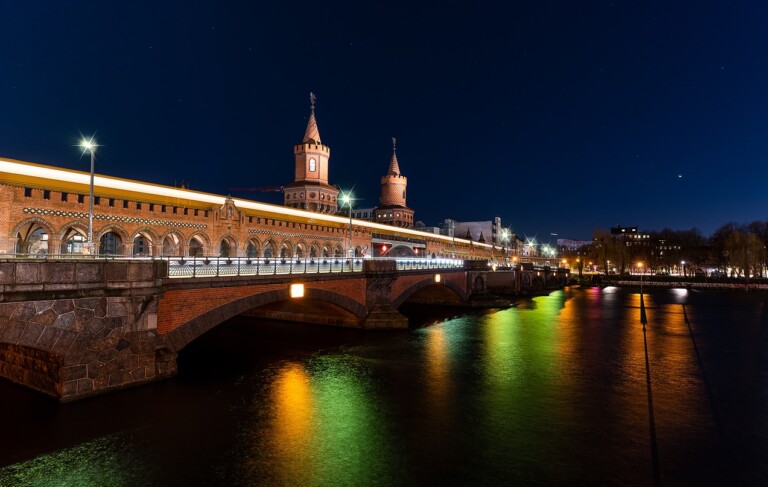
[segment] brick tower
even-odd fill
[[[414,221],[414,211],[406,206],[406,200],[407,178],[401,174],[396,154],[396,139],[393,137],[393,150],[387,174],[381,178],[381,189],[380,206],[375,209],[375,222],[408,228],[413,227]]]
[[[322,145],[315,115],[315,95],[310,92],[311,112],[302,142],[294,146],[295,170],[295,181],[284,187],[284,202],[286,206],[324,213],[336,214],[337,209],[337,200],[339,189],[328,184],[328,166],[330,154],[330,148],[326,145]]]

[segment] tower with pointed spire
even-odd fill
[[[408,228],[413,227],[414,221],[414,211],[406,205],[407,178],[401,174],[396,153],[396,139],[392,137],[393,149],[387,174],[381,178],[381,190],[380,205],[375,210],[375,222]]]
[[[334,214],[337,210],[337,201],[339,189],[328,183],[328,173],[330,153],[330,148],[326,145],[322,144],[315,115],[315,107],[316,99],[314,94],[310,93],[311,112],[302,142],[294,146],[295,172],[295,181],[284,187],[284,202],[286,206],[324,213]]]

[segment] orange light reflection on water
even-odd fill
[[[309,374],[300,364],[289,363],[279,371],[273,385],[273,417],[270,440],[274,462],[280,466],[273,471],[282,473],[283,478],[280,480],[283,484],[297,482],[308,485],[313,477],[311,442],[314,436],[314,407]]]

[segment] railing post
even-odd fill
[[[274,271],[273,275],[276,275],[277,273],[277,265],[278,261],[276,258],[274,261]]]
[[[293,264],[293,260],[291,257],[289,260],[289,274],[293,274],[292,270]]]
[[[260,258],[258,257],[256,257],[256,273],[257,277],[259,275],[260,263]]]
[[[193,254],[193,270],[192,277],[196,277],[196,254],[197,253]]]
[[[216,277],[219,277],[219,269],[220,261],[220,257],[221,256],[217,257],[216,273]]]
[[[241,257],[238,257],[237,260],[237,276],[240,276],[240,269]]]

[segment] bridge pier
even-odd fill
[[[173,376],[176,372],[176,354],[166,346],[164,338],[156,333],[156,309],[160,292],[158,276],[163,273],[161,262],[72,261],[0,261],[0,285],[2,292],[0,307],[0,376],[58,399],[63,402]]]

